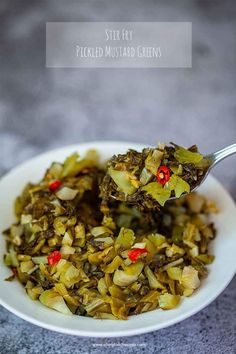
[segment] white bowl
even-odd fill
[[[177,308],[168,311],[156,310],[131,317],[126,321],[102,320],[77,316],[67,316],[45,307],[38,301],[30,300],[21,284],[16,281],[10,282],[3,281],[12,273],[3,263],[3,255],[5,251],[5,239],[0,236],[0,304],[16,315],[36,325],[52,330],[73,335],[97,337],[107,337],[130,336],[149,332],[163,328],[184,320],[202,309],[212,302],[226,287],[235,274],[236,266],[235,258],[236,240],[235,234],[236,228],[236,208],[234,202],[223,187],[210,175],[199,191],[216,202],[220,209],[220,213],[212,217],[217,229],[217,237],[212,243],[212,252],[216,257],[215,261],[209,267],[209,276],[202,283],[199,289],[189,298],[185,298]],[[0,231],[4,230],[14,221],[13,204],[15,197],[20,194],[25,184],[29,181],[36,182],[41,179],[47,167],[54,161],[62,161],[71,153],[77,151],[82,155],[90,148],[96,148],[100,153],[103,160],[108,159],[112,154],[125,152],[129,148],[140,150],[144,147],[140,144],[117,142],[95,142],[70,146],[48,152],[35,158],[17,167],[0,180],[0,201],[1,205],[0,222]]]

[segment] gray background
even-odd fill
[[[209,152],[236,141],[236,35],[236,2],[227,0],[143,1],[61,0],[35,1],[0,0],[0,174],[28,158],[48,149],[68,144],[94,140],[111,139],[142,142],[148,145],[154,144],[159,140],[167,142],[171,140],[184,145],[198,144],[203,152]],[[191,21],[193,25],[193,69],[188,69],[45,69],[45,21],[85,21]],[[236,299],[236,279],[234,279],[223,294],[208,307],[193,317],[169,328],[145,335],[120,339],[88,339],[72,337],[43,330],[25,322],[1,308],[0,313],[0,352],[5,354],[46,353],[138,353],[235,353]],[[214,173],[224,184],[234,198],[236,198],[235,169],[235,156],[215,168]],[[105,343],[104,347],[96,347],[96,343]],[[146,348],[133,345],[146,343]],[[132,345],[125,348],[124,343]]]

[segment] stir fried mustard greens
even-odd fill
[[[207,265],[213,261],[214,257],[208,253],[209,242],[216,236],[214,226],[209,220],[209,215],[217,211],[215,205],[204,197],[194,193],[168,203],[158,212],[151,210],[142,211],[131,204],[118,201],[104,202],[100,196],[99,188],[106,174],[106,169],[100,165],[96,151],[89,151],[83,160],[76,154],[69,156],[64,163],[53,163],[38,184],[28,184],[15,202],[15,212],[18,220],[5,233],[7,252],[4,257],[5,264],[11,268],[13,275],[6,280],[12,280],[15,276],[22,283],[29,297],[33,300],[39,300],[43,305],[67,315],[80,315],[103,319],[127,319],[129,315],[134,315],[160,308],[166,310],[174,308],[178,305],[182,297],[190,296],[199,287],[201,279],[207,275]],[[149,180],[150,169],[153,161],[156,169],[158,165],[159,154],[163,154],[159,162],[163,163],[163,156],[176,154],[179,160],[178,164],[167,162],[178,177],[182,169],[181,178],[194,181],[194,176],[200,172],[197,167],[192,170],[188,164],[199,163],[200,157],[194,148],[182,153],[176,147],[163,150],[149,150],[139,154],[130,150],[125,161],[132,161],[132,166],[146,165],[141,180]],[[139,180],[130,178],[129,182]]]
[[[161,143],[157,148],[145,148],[141,153],[131,149],[125,154],[120,154],[115,156],[108,162],[107,173],[101,186],[101,193],[104,200],[109,200],[112,198],[134,204],[142,209],[160,209],[170,197],[174,196],[178,198],[185,193],[189,193],[202,179],[208,166],[208,161],[198,151],[196,145],[186,149],[177,145],[172,143],[169,147]]]

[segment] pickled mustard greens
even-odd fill
[[[158,203],[163,204],[165,193],[169,193],[168,189],[163,189],[164,193],[159,191],[166,186],[153,180],[158,166],[165,163],[171,171],[168,182],[172,191],[179,195],[187,188],[185,183],[192,183],[201,175],[202,169],[198,166],[202,159],[194,147],[187,150],[175,146],[144,150],[141,154],[132,150],[125,155],[120,155],[109,162],[108,171],[100,164],[96,151],[89,151],[82,160],[77,154],[70,155],[63,163],[53,163],[38,184],[28,184],[15,202],[15,210],[17,221],[4,232],[7,248],[7,252],[4,257],[5,264],[12,269],[12,276],[6,280],[12,280],[15,276],[22,284],[31,300],[39,300],[43,305],[67,315],[74,315],[88,316],[101,319],[126,319],[130,316],[160,308],[165,310],[176,308],[183,297],[190,296],[200,285],[201,279],[207,275],[207,265],[213,261],[214,257],[208,253],[208,245],[215,236],[214,226],[209,220],[209,215],[217,211],[216,206],[204,197],[194,193],[168,203],[159,210],[138,208],[130,203],[104,198],[104,193],[109,194],[106,178],[112,179],[114,190],[117,194],[117,186],[131,198],[136,194],[140,184],[147,195],[145,203],[152,205],[153,197],[158,196]],[[136,195],[137,202],[142,203],[142,199]],[[160,178],[165,177],[165,170]]]
[[[187,149],[172,143],[169,147],[161,143],[157,148],[145,148],[141,153],[131,149],[125,154],[121,154],[112,157],[107,166],[107,173],[101,185],[101,195],[106,202],[112,198],[134,204],[142,209],[159,209],[172,195],[178,198],[185,193],[189,193],[201,180],[204,176],[208,163],[199,152],[195,145]]]

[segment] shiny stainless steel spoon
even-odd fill
[[[233,144],[229,146],[222,149],[218,151],[204,156],[204,159],[208,161],[209,165],[207,169],[206,168],[205,173],[203,177],[200,181],[199,184],[192,189],[191,192],[196,191],[197,188],[204,182],[212,168],[217,164],[227,157],[231,155],[236,154],[236,144]],[[177,199],[176,198],[176,197],[170,197],[169,200]],[[186,195],[188,193],[186,193],[182,195]]]

